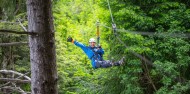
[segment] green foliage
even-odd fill
[[[62,93],[67,93],[96,94],[94,93],[103,94],[139,94],[148,93],[165,94],[169,93],[174,94],[181,93],[187,93],[189,89],[189,75],[187,77],[189,65],[189,44],[188,39],[178,38],[172,38],[175,37],[172,32],[189,32],[189,10],[186,3],[175,1],[172,2],[168,0],[147,0],[139,2],[135,0],[121,0],[123,1],[114,0],[110,1],[111,9],[112,7],[113,16],[118,28],[121,28],[129,30],[128,32],[117,32],[119,38],[126,44],[127,48],[119,42],[110,30],[101,26],[101,43],[106,51],[104,58],[107,59],[111,59],[115,61],[119,60],[121,56],[126,56],[126,66],[114,67],[105,69],[91,70],[90,63],[86,56],[76,47],[71,44],[66,43],[67,36],[71,36],[85,44],[91,36],[95,37],[95,23],[98,18],[102,24],[111,26],[111,21],[109,12],[106,1],[102,0],[96,0],[95,2],[87,1],[81,1],[77,0],[73,1],[69,0],[62,0],[55,3],[54,8],[54,14],[57,33],[56,32],[58,64],[59,74],[60,78],[66,80],[58,80],[61,81],[59,92]],[[142,67],[147,65],[144,63],[130,52],[142,55],[153,61],[154,67]],[[133,31],[158,32],[154,37],[146,37],[134,34]],[[162,32],[170,32],[172,34],[164,33]],[[154,85],[156,89],[152,89]]]
[[[23,11],[26,11],[26,4],[25,6],[26,2],[25,0],[0,0],[1,4],[0,2],[0,20],[4,20],[5,21],[10,20],[14,20],[16,16],[23,13]]]
[[[117,37],[127,45],[122,45],[111,30],[104,27],[111,26],[111,19],[106,0],[53,0],[53,9],[54,21],[56,32],[55,34],[56,38],[56,46],[58,74],[59,78],[58,83],[59,93],[62,94],[188,94],[190,91],[190,78],[189,74],[190,70],[190,47],[189,38],[184,38],[184,33],[190,32],[190,14],[189,1],[181,0],[109,0],[116,25],[119,30],[117,30]],[[83,43],[88,47],[88,39],[92,37],[96,38],[96,21],[100,20],[100,26],[101,38],[100,42],[105,51],[104,60],[109,59],[115,61],[119,60],[122,56],[126,57],[124,66],[114,67],[103,69],[92,69],[90,61],[80,49],[72,44],[66,42],[67,37],[70,36],[76,40]],[[14,21],[19,18],[23,20],[23,24],[27,26],[26,17],[25,9],[20,10],[14,16],[13,13],[16,9],[15,0],[12,1],[7,1],[0,4],[0,15],[2,15],[0,19]],[[15,57],[15,68],[23,73],[29,69],[29,59],[28,48],[24,47],[19,48],[15,47],[14,49]],[[1,29],[21,30],[22,28],[17,25],[13,25],[2,23],[0,25]],[[145,62],[134,55],[134,53],[142,56],[150,60],[153,66],[149,66],[147,62]],[[148,32],[155,32],[155,36],[143,36],[136,33],[141,31]],[[26,37],[20,36],[14,36],[10,41],[21,41],[26,40]],[[24,0],[17,0],[21,3],[16,2],[22,5]],[[27,84],[25,90],[29,90],[30,87]],[[13,4],[9,7],[4,7],[8,4]],[[181,36],[175,37],[180,34]],[[3,8],[6,11],[2,11]]]
[[[133,51],[137,53],[144,55],[151,59],[151,61],[154,61],[155,68],[150,68],[150,75],[154,85],[158,91],[155,91],[149,87],[142,88],[145,84],[140,78],[145,77],[140,75],[135,75],[126,74],[127,73],[126,71],[122,71],[120,75],[125,74],[127,75],[122,78],[127,80],[124,82],[128,83],[123,87],[135,87],[133,89],[136,93],[140,93],[144,92],[151,93],[153,91],[158,94],[162,93],[163,94],[170,93],[174,94],[181,93],[187,93],[189,89],[188,84],[183,84],[188,82],[189,78],[185,76],[188,71],[189,63],[189,49],[190,45],[187,39],[179,38],[172,38],[176,36],[169,35],[159,34],[159,32],[188,32],[189,26],[188,27],[189,21],[185,19],[189,17],[188,13],[189,9],[187,9],[185,4],[178,2],[166,2],[168,1],[150,2],[142,3],[140,4],[134,1],[129,1],[125,4],[120,4],[121,2],[113,1],[111,3],[113,11],[112,11],[115,18],[115,22],[117,23],[118,28],[124,28],[129,30],[129,32],[121,33],[119,31],[119,38],[128,46],[127,48],[121,45],[118,40],[113,40],[114,36],[110,33],[105,34],[107,38],[112,40],[108,40],[110,45],[114,49],[111,52],[112,55],[121,55],[125,54],[126,57],[128,57],[126,61],[128,65],[123,68],[134,74],[147,74],[145,68],[141,67],[142,61],[138,61],[138,59],[129,52]],[[151,37],[144,37],[136,35],[131,34],[132,30],[152,32],[158,32],[158,35]],[[123,89],[121,88],[116,91],[125,92],[127,88]],[[176,87],[176,85],[183,89],[175,89],[172,87]],[[147,5],[151,6],[146,9],[142,7]],[[135,67],[132,70],[130,67],[130,65]],[[131,80],[127,79],[128,76],[133,79]],[[111,85],[108,85],[108,88],[111,88]],[[127,92],[127,93],[135,93],[133,92]],[[133,63],[137,61],[139,63]],[[137,84],[133,83],[137,82]],[[111,18],[110,21],[111,23]]]
[[[89,88],[94,88],[95,85],[91,81],[90,79],[92,78],[93,71],[91,67],[90,62],[81,50],[70,43],[66,43],[66,37],[71,36],[75,39],[82,42],[88,46],[88,40],[91,36],[94,37],[96,33],[95,26],[95,24],[96,20],[91,18],[93,17],[91,9],[93,9],[88,5],[93,3],[89,1],[82,1],[78,0],[74,1],[65,0],[61,0],[54,5],[54,13],[56,29],[56,37],[57,43],[56,41],[57,47],[57,54],[58,72],[60,80],[59,81],[59,93],[64,94],[75,94],[76,92],[81,93],[89,92]]]
[[[26,1],[24,0],[0,0],[0,29],[3,30],[13,30],[19,32],[24,32],[23,28],[20,26],[17,20],[20,19],[24,26],[27,26],[26,17]],[[21,73],[25,73],[30,71],[29,51],[28,46],[14,46],[10,47],[0,47],[0,69],[2,69],[2,63],[5,63],[4,60],[6,61],[5,57],[6,58],[9,58],[7,59],[11,61],[7,64],[5,69],[17,71]],[[28,40],[28,36],[24,35],[19,35],[3,33],[0,33],[0,43],[4,43],[19,42],[27,42]],[[15,85],[20,87],[21,89],[25,91],[30,91],[30,84],[16,84],[15,82]],[[10,52],[12,53],[7,56],[5,56],[5,53],[9,53]],[[17,94],[19,93],[15,90],[12,94]],[[0,83],[1,84],[0,86],[3,87],[2,85],[6,83]],[[13,77],[12,73],[11,75],[11,79]],[[1,75],[0,75],[1,78],[3,76]],[[14,76],[15,78],[18,76]],[[31,74],[26,74],[29,75]],[[1,90],[0,92],[2,93]],[[10,85],[9,83],[8,85]]]

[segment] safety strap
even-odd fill
[[[100,55],[100,56],[102,60],[102,55],[101,55],[96,52],[92,47],[91,50],[96,54],[92,54],[94,55],[90,58],[92,59],[93,57],[95,60],[99,60],[98,57],[98,55]],[[97,48],[96,46],[95,48]],[[100,61],[101,61],[101,60],[100,59]]]
[[[100,38],[99,25],[99,21],[97,21],[96,25],[97,23],[97,46],[100,46]]]

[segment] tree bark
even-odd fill
[[[34,32],[38,34],[36,35],[30,35],[29,38],[30,53],[31,69],[31,86],[32,94],[57,94],[57,74],[56,63],[55,50],[54,31],[53,25],[51,0],[27,0],[27,4],[28,22],[28,32]]]

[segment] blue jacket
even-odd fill
[[[79,47],[81,48],[91,61],[91,64],[93,68],[97,68],[96,65],[95,60],[100,60],[101,61],[104,59],[102,57],[104,53],[104,50],[102,48],[98,49],[97,47],[93,47],[93,48],[89,46],[85,46],[85,45],[79,42],[75,41],[74,40],[74,44]]]

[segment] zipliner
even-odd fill
[[[83,44],[77,41],[76,41],[70,37],[68,37],[67,40],[67,42],[71,42],[75,44],[76,46],[81,48],[91,61],[91,63],[92,67],[96,69],[99,68],[106,68],[114,66],[119,66],[123,64],[124,62],[124,57],[120,60],[117,62],[112,62],[109,60],[103,60],[103,57],[102,59],[104,52],[104,51],[101,47],[101,46],[96,47],[95,44],[96,46],[96,40],[93,38],[92,37],[89,41],[90,46],[86,46]]]

